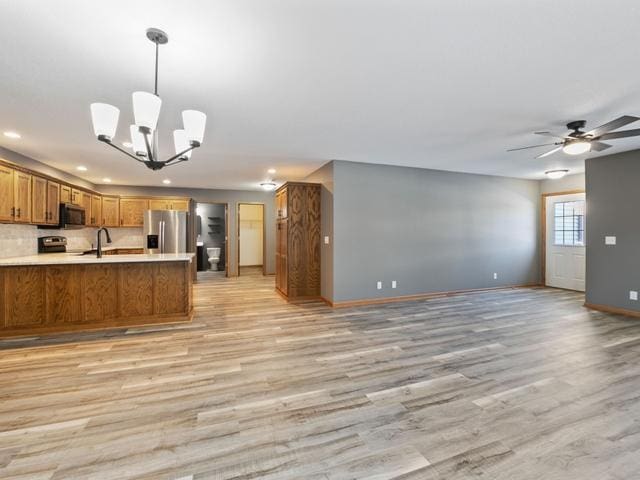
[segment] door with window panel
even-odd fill
[[[580,291],[585,291],[585,269],[586,265],[585,246],[585,193],[551,196],[546,197],[546,251],[545,282],[547,286]]]

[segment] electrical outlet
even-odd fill
[[[396,280],[392,280],[391,284],[391,288],[393,289],[397,288],[397,284]]]
[[[638,299],[638,292],[633,290],[629,292],[629,299],[635,301],[639,300]]]
[[[377,289],[380,290],[382,289],[382,281],[378,281],[377,284]]]
[[[616,245],[617,240],[616,236],[605,236],[605,245]]]
[[[496,272],[493,273],[493,277],[494,281],[496,279],[498,279],[498,273]]]

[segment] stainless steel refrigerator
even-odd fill
[[[143,231],[145,247],[145,253],[185,253],[187,244],[187,213],[175,210],[146,210],[144,217],[144,224]]]

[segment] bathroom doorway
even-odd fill
[[[228,251],[228,203],[199,202],[196,204],[197,268],[198,276],[223,276],[228,277],[229,272]]]
[[[266,236],[265,231],[265,211],[264,204],[260,203],[238,203],[238,217],[237,222],[238,232],[238,275],[259,272],[265,275],[265,263],[264,258],[265,246],[264,244]]]

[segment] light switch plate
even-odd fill
[[[396,280],[392,280],[391,285],[392,289],[393,289],[397,288],[397,284]]]
[[[329,236],[324,236],[324,244],[328,245],[329,243]]]
[[[382,289],[382,281],[378,281],[377,284],[377,289],[380,290]]]
[[[616,236],[605,236],[605,244],[608,245],[616,245],[616,240],[617,242]]]
[[[639,300],[638,299],[638,292],[636,291],[630,291],[629,294],[629,299],[635,301]]]
[[[494,272],[493,275],[493,279],[498,279],[498,275],[497,272]]]

